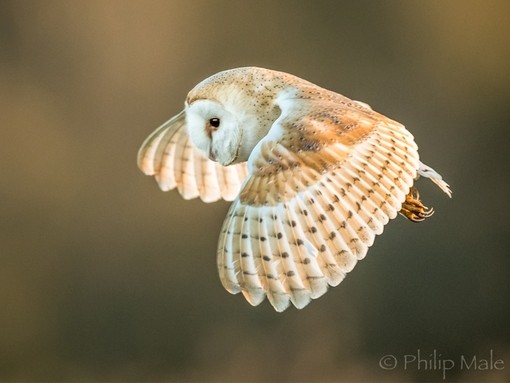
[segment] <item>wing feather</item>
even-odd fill
[[[272,224],[271,222],[274,215],[274,207],[266,207],[265,211],[257,217],[259,228],[259,236],[258,241],[261,256],[259,259],[261,268],[264,278],[263,282],[265,287],[265,291],[268,292],[269,299],[272,303],[276,304],[277,310],[281,311],[289,305],[289,301],[286,292],[290,290],[285,284],[286,281],[281,281],[279,275],[283,273],[282,266],[280,259],[281,250],[276,236],[268,234],[267,226]]]
[[[290,202],[292,206],[287,210],[289,217],[296,224],[292,226],[296,246],[299,257],[294,258],[295,262],[301,266],[301,278],[305,280],[311,295],[312,299],[322,295],[327,291],[328,285],[324,270],[318,265],[317,260],[318,251],[307,232],[308,227],[305,214],[299,207],[298,199],[295,199]]]
[[[198,191],[197,178],[195,175],[194,164],[194,156],[193,149],[186,135],[181,133],[179,140],[176,145],[174,165],[173,169],[167,166],[163,167],[164,172],[162,174],[173,171],[179,193],[181,194],[184,199],[192,199],[197,197],[199,193]]]
[[[247,166],[245,162],[225,167],[208,159],[203,153],[194,146],[189,137],[186,127],[185,113],[184,110],[157,129],[147,138],[139,150],[137,159],[139,168],[147,175],[154,176],[160,188],[165,191],[177,188],[180,194],[186,199],[191,199],[199,197],[205,202],[213,202],[222,198],[228,201],[235,200],[247,175]]]
[[[325,276],[329,285],[334,286],[338,285],[344,278],[345,274],[339,266],[335,257],[335,250],[338,251],[337,247],[331,246],[326,246],[324,243],[328,236],[321,236],[322,230],[322,223],[312,218],[312,214],[305,204],[302,198],[296,199],[296,204],[298,208],[302,213],[301,218],[301,225],[306,228],[306,234],[315,250],[316,250],[315,257],[310,257],[310,262],[316,262],[318,267],[321,269]]]
[[[231,206],[224,222],[217,253],[217,263],[220,280],[226,290],[233,294],[239,293],[241,290],[240,282],[238,277],[241,273],[239,261],[233,254],[239,254],[239,247],[240,223],[239,216],[244,218],[246,206],[241,206],[237,199]]]
[[[253,305],[257,305],[263,300],[265,295],[260,276],[261,272],[260,267],[257,267],[260,263],[261,256],[257,239],[259,237],[258,230],[258,225],[257,218],[252,215],[253,209],[249,206],[245,211],[245,216],[241,222],[240,231],[243,234],[238,236],[240,242],[239,246],[241,250],[239,261],[240,263],[242,282],[242,292],[246,299]]]
[[[353,254],[357,259],[361,259],[365,254],[373,241],[373,237],[372,233],[367,233],[367,225],[360,213],[362,200],[355,194],[357,189],[354,185],[349,191],[344,198],[340,199],[335,198],[330,192],[329,188],[325,187],[321,188],[322,202],[328,204],[325,206],[326,214],[332,218],[336,224],[338,232],[346,231],[349,238],[347,245],[350,247]],[[332,231],[329,236],[337,236],[336,232]],[[355,262],[352,265],[354,268]]]
[[[303,289],[302,284],[297,282],[296,278],[288,277],[295,272],[293,264],[289,259],[291,257],[292,251],[286,223],[281,219],[286,213],[285,206],[277,206],[273,211],[277,219],[275,220],[271,217],[273,224],[270,230],[273,231],[273,236],[277,238],[278,251],[275,255],[275,265],[278,271],[275,276],[283,287],[276,296],[278,299],[276,306],[273,302],[275,298],[273,291],[273,297],[269,297],[271,302],[277,311],[282,311],[289,306],[291,300],[293,304],[300,304],[301,299],[300,294]]]
[[[269,133],[253,151],[248,162],[249,175],[230,213],[234,218],[225,219],[218,254],[219,266],[238,261],[257,276],[247,284],[244,277],[227,269],[221,272],[223,285],[239,287],[254,306],[262,301],[264,293],[277,311],[282,311],[291,303],[299,309],[326,292],[329,286],[338,285],[359,260],[365,257],[377,234],[381,234],[388,221],[396,216],[415,178],[419,163],[417,149],[412,136],[403,126],[367,108],[354,108],[334,114],[334,108],[327,106],[321,113],[322,103],[297,101],[281,103],[282,113]],[[227,248],[229,237],[237,230],[246,240],[239,242],[239,248]],[[237,224],[242,211],[247,213],[249,229]],[[313,111],[305,109],[307,105],[313,105]]]

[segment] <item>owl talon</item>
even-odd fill
[[[400,213],[408,219],[413,222],[421,222],[433,215],[434,211],[433,208],[427,208],[419,199],[419,192],[415,187],[411,187],[410,191],[408,193],[400,211]]]

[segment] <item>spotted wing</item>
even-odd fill
[[[381,234],[386,223],[396,216],[414,180],[419,164],[417,148],[412,136],[403,126],[361,105],[353,103],[343,104],[294,100],[281,105],[282,113],[267,135],[254,150],[248,161],[249,176],[239,196],[232,205],[223,226],[218,249],[218,269],[223,286],[233,294],[241,292],[252,305],[258,305],[267,297],[277,311],[284,311],[291,303],[298,308],[306,306],[311,300],[324,294],[330,286],[337,286],[358,261],[365,256],[376,235]]]
[[[194,146],[189,137],[186,129],[185,112],[183,111],[162,125],[147,138],[138,152],[138,167],[147,175],[153,175],[163,192],[177,188],[184,199],[191,199],[199,197],[205,202],[212,202],[222,199],[229,201],[234,200],[238,194],[242,183],[247,175],[246,163],[225,167],[208,159],[205,155]]]

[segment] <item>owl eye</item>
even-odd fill
[[[210,125],[215,128],[218,128],[220,125],[220,119],[218,118],[211,118],[209,121]]]

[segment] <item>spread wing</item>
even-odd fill
[[[246,162],[226,167],[208,159],[202,152],[195,148],[188,135],[187,131],[184,111],[183,111],[162,125],[147,138],[138,152],[138,167],[147,175],[153,175],[163,192],[177,188],[184,199],[191,199],[199,197],[205,202],[213,202],[222,198],[228,201],[232,201],[237,197],[242,183],[247,175]]]
[[[277,311],[283,311],[291,303],[300,309],[327,291],[328,286],[337,286],[344,277],[367,252],[377,234],[381,234],[386,223],[396,216],[415,178],[419,164],[417,148],[412,135],[400,124],[385,117],[360,104],[352,103],[319,102],[295,99],[281,104],[282,113],[267,135],[253,151],[248,161],[250,174],[239,196],[232,205],[223,226],[218,249],[218,269],[223,286],[233,294],[241,292],[252,305],[259,305],[266,296]]]

